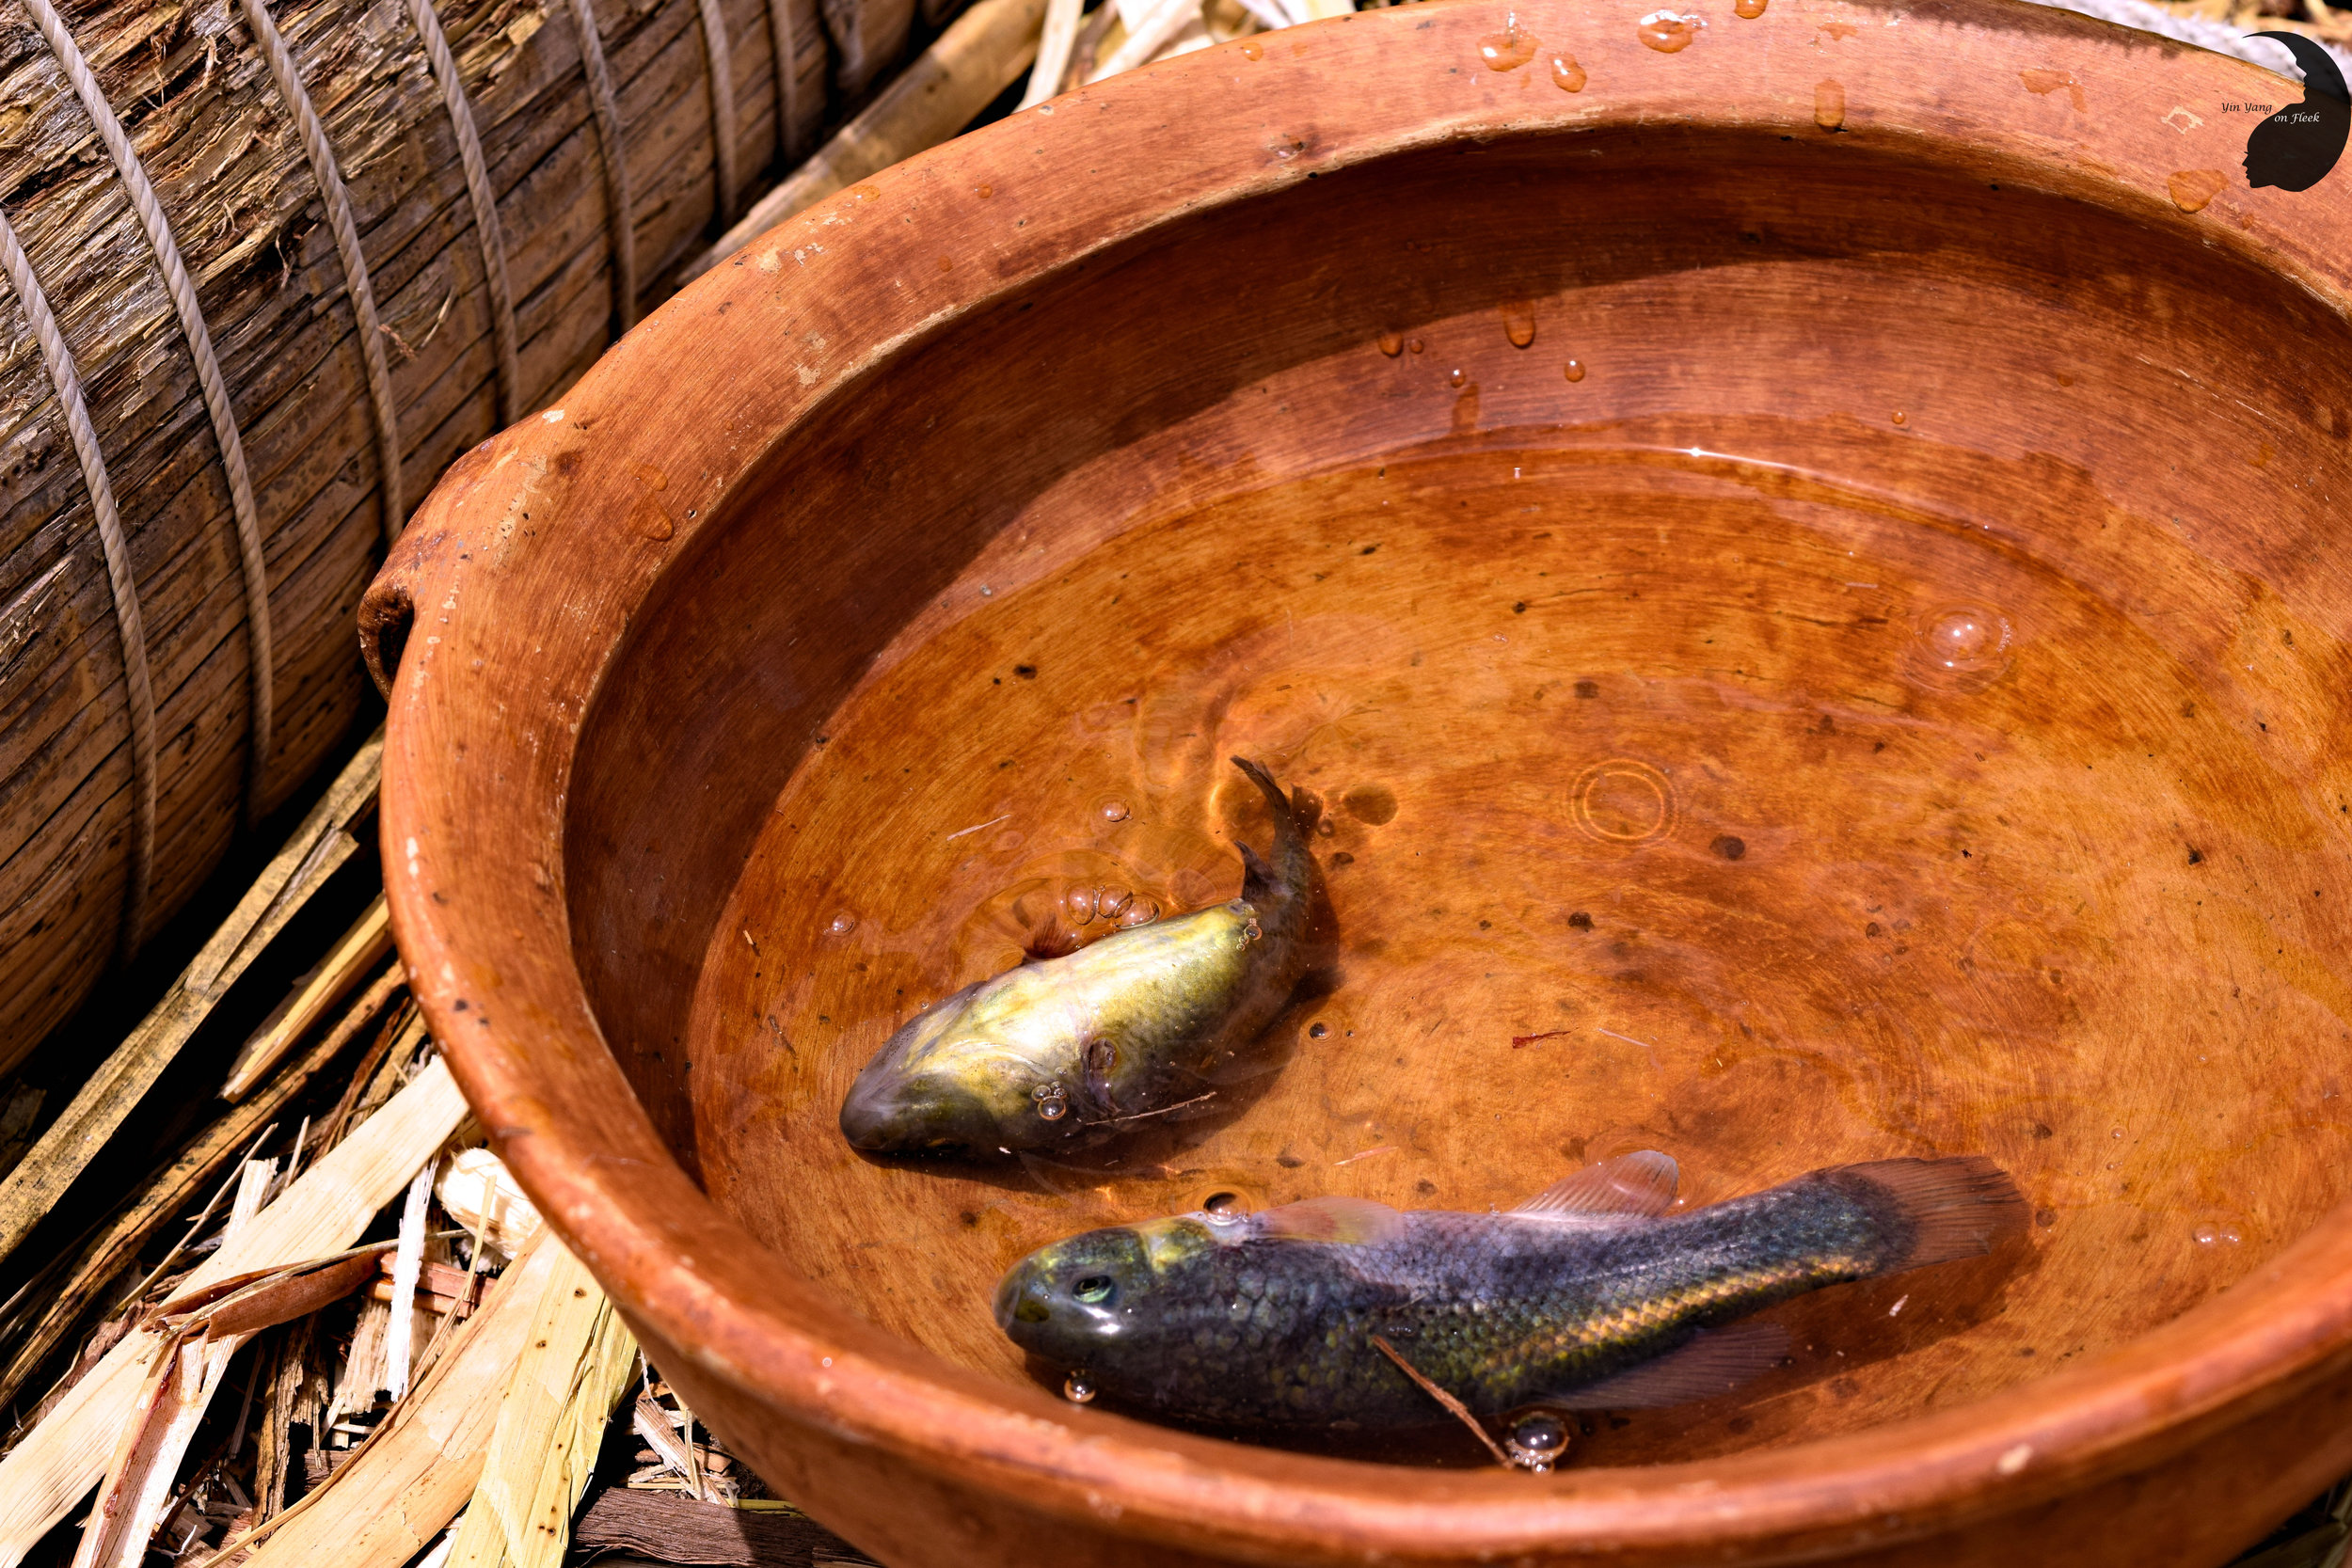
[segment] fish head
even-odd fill
[[[1071,1367],[1096,1365],[1122,1340],[1147,1336],[1157,1318],[1152,1302],[1171,1271],[1213,1243],[1198,1218],[1189,1218],[1097,1229],[1041,1247],[1015,1264],[999,1284],[994,1302],[995,1317],[1002,1330],[1021,1348]]]
[[[1024,1053],[993,1040],[952,1002],[909,1022],[862,1069],[843,1101],[838,1124],[853,1148],[876,1154],[992,1155],[1004,1148],[1036,1148],[1062,1137],[1076,1120],[1057,1080]]]

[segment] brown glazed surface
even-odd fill
[[[790,222],[648,320],[564,401],[470,455],[435,495],[369,605],[372,648],[397,661],[384,800],[395,927],[462,1080],[509,1158],[703,1414],[817,1516],[892,1563],[1524,1562],[2220,1562],[2352,1462],[2352,1217],[2344,1214],[2352,734],[2340,550],[2352,425],[2342,198],[2174,180],[2235,165],[2247,123],[2219,105],[2293,94],[2253,68],[2026,7],[1772,2],[1758,18],[1701,5],[1686,38],[1629,5],[1430,6],[1360,15],[1189,56],[1067,98],[915,160]],[[1713,1404],[1601,1419],[1550,1478],[1483,1470],[1458,1432],[1312,1454],[1249,1448],[1068,1405],[1024,1370],[986,1316],[997,1272],[1041,1240],[1233,1192],[1252,1205],[1340,1191],[1408,1206],[1506,1206],[1580,1162],[1645,1146],[1673,1152],[1703,1202],[1847,1159],[1985,1151],[2015,1172],[2037,1223],[1995,1257],[1792,1303],[1793,1364]],[[1106,886],[1173,911],[1231,895],[1263,813],[1221,759],[1243,751],[1321,797],[1339,957],[1268,1040],[1281,1069],[1226,1085],[1207,1114],[1120,1152],[996,1169],[893,1166],[851,1155],[833,1118],[856,1067],[914,1007],[1011,963],[1052,910]]]

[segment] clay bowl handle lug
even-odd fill
[[[454,462],[410,519],[362,597],[357,615],[357,627],[364,662],[380,694],[389,700],[420,602],[438,602],[457,563],[473,552],[468,504],[497,462],[500,448],[514,437],[512,432],[478,445]]]

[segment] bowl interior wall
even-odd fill
[[[2162,1323],[2238,1278],[2341,1196],[2346,799],[2343,574],[2326,546],[2347,470],[2344,325],[2277,277],[1990,166],[1894,165],[1825,143],[1658,130],[1409,151],[1169,228],[942,326],[788,435],[639,617],[583,736],[565,867],[581,973],[607,1036],[665,1134],[724,1208],[855,1310],[940,1354],[1014,1379],[1025,1374],[986,1319],[986,1287],[1012,1257],[1052,1236],[1233,1191],[1251,1203],[1347,1190],[1408,1206],[1507,1204],[1584,1157],[1664,1147],[1703,1202],[1841,1159],[1982,1150],[2011,1166],[2039,1211],[2031,1241],[1985,1264],[1830,1293],[1789,1308],[1797,1364],[1745,1399],[1596,1429],[1592,1457],[1633,1461],[1805,1438],[1989,1392]],[[1080,1160],[1003,1173],[892,1169],[850,1155],[831,1119],[850,1074],[912,1008],[1012,962],[1044,902],[1107,884],[1176,909],[1231,895],[1233,838],[1264,834],[1221,757],[1259,751],[1326,800],[1341,960],[1274,1032],[1286,1064],[1115,1168]],[[1961,671],[1923,664],[1957,612],[1997,629],[1997,647]]]

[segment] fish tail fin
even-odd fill
[[[2025,1227],[2030,1210],[2010,1174],[1984,1156],[1972,1155],[1933,1159],[1905,1158],[1851,1164],[1820,1173],[1842,1186],[1880,1220],[1889,1247],[1875,1273],[1884,1275],[1988,1254],[2001,1239]]]
[[[1311,882],[1313,870],[1312,834],[1321,814],[1319,805],[1303,788],[1287,795],[1267,768],[1260,763],[1236,755],[1229,759],[1263,792],[1272,811],[1276,832],[1271,867],[1246,846],[1240,848],[1246,870],[1243,897],[1252,899],[1273,892],[1301,892]]]

